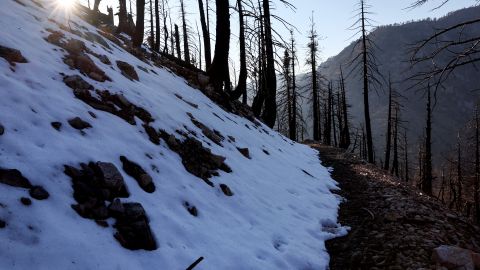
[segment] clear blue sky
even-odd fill
[[[307,41],[306,37],[310,22],[310,18],[313,10],[317,33],[323,38],[320,42],[321,51],[320,56],[322,61],[337,54],[353,40],[349,38],[355,33],[347,29],[356,21],[355,11],[359,0],[290,0],[291,3],[297,7],[296,11],[287,8],[277,0],[273,0],[273,13],[282,17],[292,24],[296,26],[298,30],[295,34],[297,41],[300,65],[304,63]],[[375,25],[384,25],[422,19],[429,17],[441,17],[452,11],[476,4],[474,0],[451,0],[439,9],[434,9],[444,0],[432,0],[423,6],[413,9],[405,9],[415,0],[367,0],[367,3],[372,6],[370,11],[374,13],[371,18],[375,20]],[[195,28],[195,22],[198,21],[197,10],[197,0],[184,0],[189,12],[188,19],[193,29]],[[102,0],[100,10],[106,12],[106,5],[117,7],[119,0]],[[178,6],[179,0],[169,0],[174,18],[179,16]],[[278,23],[273,26],[279,28],[284,37],[288,37],[290,32]],[[237,45],[234,38],[233,40],[231,56],[234,61],[237,54]],[[238,29],[236,22],[236,17],[232,17],[232,34],[237,35]],[[86,4],[87,0],[78,0],[82,3]],[[211,0],[211,5],[214,6],[214,0]],[[94,0],[90,0],[92,6]],[[234,1],[230,0],[232,6]]]

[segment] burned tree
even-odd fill
[[[186,20],[185,11],[184,0],[180,0],[181,11],[182,23],[183,36],[184,54],[184,58],[185,62],[189,64],[190,62],[190,55],[188,37],[188,33]]]
[[[321,123],[319,114],[320,110],[319,97],[319,91],[317,73],[317,65],[318,43],[318,35],[315,29],[315,25],[314,20],[312,14],[311,21],[311,26],[308,37],[309,41],[308,45],[308,57],[306,63],[310,66],[311,86],[311,94],[312,112],[313,116],[312,120],[313,132],[313,140],[318,141],[321,139],[321,129],[320,127]]]
[[[230,43],[230,23],[229,4],[228,0],[216,0],[216,24],[216,40],[214,58],[212,64],[207,72],[211,79],[217,91],[221,91],[224,89],[230,89],[230,84],[229,69],[228,58]]]
[[[355,52],[358,48],[359,53],[354,56],[350,63],[353,72],[357,72],[361,75],[363,82],[364,119],[366,136],[367,154],[369,164],[370,163],[374,163],[374,150],[370,115],[369,100],[369,92],[371,88],[380,85],[381,83],[379,79],[381,76],[376,63],[376,59],[374,53],[374,43],[370,37],[368,28],[372,27],[369,19],[365,16],[369,14],[368,10],[370,6],[366,4],[365,0],[359,0],[358,19],[351,28],[353,30],[360,34],[360,38],[354,45],[353,49]]]
[[[199,7],[200,19],[203,37],[205,61],[207,71],[210,67],[211,63],[211,50],[210,37],[209,28],[205,17],[204,6],[203,0],[198,0]],[[207,13],[208,11],[208,0],[207,1]]]
[[[425,149],[423,165],[423,176],[421,180],[421,189],[424,193],[428,195],[432,195],[432,183],[433,179],[432,170],[432,166],[431,133],[432,118],[431,99],[431,92],[430,87],[428,87],[427,94],[427,103],[426,107],[427,115],[426,119],[425,136],[425,140],[424,149]]]
[[[145,4],[145,0],[138,0],[136,1],[137,7],[136,26],[134,35],[132,41],[132,46],[135,47],[140,47],[143,42],[144,34],[144,22]]]

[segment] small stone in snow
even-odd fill
[[[3,228],[7,227],[6,226],[6,222],[0,219],[0,229]]]
[[[39,186],[34,186],[30,189],[29,193],[32,198],[39,200],[43,200],[48,198],[49,196],[49,194],[43,187]]]
[[[78,130],[82,130],[87,128],[91,128],[92,126],[87,122],[78,117],[76,117],[69,120],[68,121],[69,124],[74,128]]]
[[[21,197],[20,200],[23,205],[28,206],[32,204],[32,202],[29,198],[23,197]]]
[[[220,187],[223,193],[227,196],[233,196],[233,193],[229,187],[225,184],[220,184]]]
[[[0,124],[0,136],[4,134],[5,130],[4,126]]]
[[[60,122],[51,122],[51,126],[58,131],[60,131],[60,129],[62,125],[62,123]]]

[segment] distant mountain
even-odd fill
[[[465,21],[479,18],[480,10],[479,5],[450,13],[446,16],[441,18],[378,27],[371,34],[372,39],[377,45],[376,56],[382,73],[387,80],[390,73],[393,81],[397,82],[393,87],[406,98],[401,101],[404,107],[402,113],[403,120],[407,121],[410,152],[416,154],[418,147],[417,143],[424,130],[425,116],[425,98],[423,92],[408,89],[413,83],[405,80],[410,76],[425,69],[426,65],[411,67],[409,61],[411,56],[408,52],[412,45],[440,29]],[[457,133],[472,115],[475,102],[478,98],[478,92],[474,91],[480,87],[480,70],[471,65],[457,70],[444,85],[444,89],[438,91],[436,103],[433,114],[433,144],[435,159],[439,162],[439,157],[450,149],[455,142]],[[385,141],[386,123],[388,104],[388,84],[384,83],[377,92],[372,91],[370,95],[370,107],[372,120],[375,149],[379,158],[383,156]],[[352,73],[346,80],[347,93],[353,125],[359,126],[363,121],[362,81],[360,75]],[[320,66],[319,72],[328,79],[335,80],[339,77],[340,65],[348,73],[348,63],[352,56],[353,42],[336,56],[329,59]],[[463,34],[480,36],[480,24],[473,27],[465,28]],[[451,38],[455,39],[459,33],[452,33]],[[436,59],[441,62],[447,59]]]

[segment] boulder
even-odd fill
[[[15,169],[4,169],[0,168],[0,183],[1,183],[15,187],[28,188],[32,187],[32,186],[29,180],[23,176],[21,172]]]
[[[237,147],[237,150],[245,157],[249,159],[251,159],[249,152],[249,149],[247,148],[241,148]]]
[[[96,165],[97,172],[100,174],[104,185],[109,189],[115,192],[119,192],[125,185],[123,177],[114,164],[105,162],[98,162],[94,165]]]
[[[87,48],[86,47],[83,41],[82,41],[75,39],[71,38],[73,39],[69,39],[64,46],[63,46],[65,50],[72,54],[80,54],[85,52]]]
[[[121,70],[121,74],[127,78],[131,80],[134,80],[139,81],[139,78],[137,72],[136,72],[134,67],[127,63],[122,61],[116,61],[117,67]]]
[[[458,269],[471,270],[475,270],[471,251],[454,246],[449,246],[443,245],[438,247],[433,250],[432,259],[435,264],[439,267],[443,267],[447,269]]]
[[[93,86],[84,80],[81,76],[77,75],[73,75],[69,76],[65,76],[63,79],[64,83],[68,86],[74,90],[77,89],[84,89],[89,90],[93,89]]]
[[[87,122],[78,117],[74,117],[76,118],[69,119],[68,122],[72,127],[78,130],[81,130],[93,127]]]
[[[60,131],[62,124],[61,122],[51,122],[51,126],[58,131]]]
[[[220,184],[220,187],[223,193],[227,196],[232,196],[234,195],[230,188],[225,184]]]
[[[33,198],[37,200],[44,200],[48,198],[49,196],[49,194],[43,187],[39,186],[33,186],[29,191],[29,195]]]
[[[149,225],[149,222],[144,209],[140,203],[124,203],[125,213],[124,217],[117,218],[115,225],[117,232],[114,236],[120,243],[124,247],[128,249],[135,250],[139,249],[152,250],[157,249],[157,244]]]
[[[129,160],[125,156],[121,156],[120,159],[123,165],[123,170],[129,175],[135,179],[141,188],[145,191],[149,193],[153,193],[155,190],[155,186],[152,178],[141,166],[134,162]]]
[[[32,204],[32,202],[29,198],[23,197],[22,198],[21,196],[20,201],[23,205],[28,206]]]
[[[125,212],[125,209],[123,205],[120,200],[120,199],[116,198],[118,199],[114,199],[108,207],[109,212],[112,217],[119,217],[124,216]]]
[[[8,61],[10,65],[15,65],[15,63],[27,63],[28,61],[24,57],[20,51],[15,49],[3,46],[0,45],[0,57],[1,57]]]

